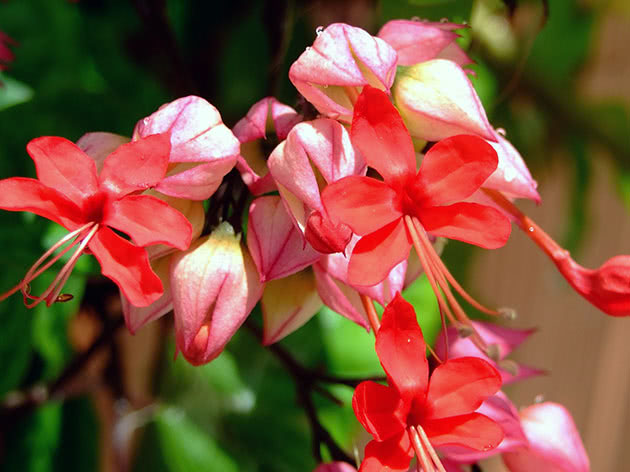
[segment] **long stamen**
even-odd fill
[[[377,314],[372,301],[368,296],[361,294],[360,295],[361,300],[368,317],[368,319],[375,335],[380,328],[380,321]]]
[[[353,106],[355,105],[357,100],[359,96],[359,92],[356,87],[352,86],[346,86],[345,85],[344,90],[346,94]]]
[[[418,432],[414,426],[410,426],[408,429],[412,445],[417,457],[423,468],[424,472],[435,472],[435,469],[431,463],[427,454],[425,448],[420,439]]]
[[[421,440],[429,454],[434,464],[437,468],[439,472],[446,472],[446,471],[439,458],[435,450],[431,444],[425,432],[422,427],[419,425],[415,427],[415,428]]]

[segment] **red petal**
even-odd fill
[[[460,415],[472,412],[478,408],[486,398],[498,391],[501,386],[501,377],[498,371],[486,361],[475,357],[464,357],[449,360],[437,367],[431,375],[426,402],[426,415],[430,418],[442,418]]]
[[[353,408],[358,420],[371,435],[378,441],[383,441],[405,430],[406,426],[406,416],[407,412],[405,408],[399,393],[393,388],[370,381],[364,381],[358,385],[354,393],[352,403]]]
[[[407,399],[413,398],[415,402],[423,402],[426,393],[428,380],[428,363],[426,357],[426,345],[412,305],[405,301],[399,293],[385,309],[382,319],[382,324],[376,336],[376,351],[391,384]]]
[[[331,254],[340,252],[344,252],[351,239],[353,234],[349,226],[343,223],[335,223],[329,218],[323,216],[320,211],[316,210],[308,217],[304,235],[305,238],[315,250],[325,254]]]
[[[422,162],[415,185],[417,198],[422,201],[424,206],[436,206],[445,205],[463,200],[471,196],[488,178],[497,169],[498,161],[497,153],[490,144],[478,137],[470,135],[459,135],[444,139],[435,144],[426,154]]]
[[[499,425],[491,419],[479,413],[472,413],[448,418],[426,421],[422,425],[432,445],[436,447],[444,445],[454,445],[461,446],[480,451],[488,451],[498,446],[503,439],[504,435],[503,431]]]
[[[508,240],[511,230],[510,221],[500,212],[494,208],[476,203],[460,202],[448,206],[423,208],[419,216],[422,224],[426,230],[434,235],[462,241],[488,249],[495,249],[503,246]]]
[[[65,138],[45,136],[31,140],[27,146],[27,151],[35,163],[39,182],[62,193],[71,200],[78,203],[88,198],[98,191],[98,183],[96,163],[75,144]]]
[[[399,263],[408,257],[411,246],[410,239],[403,221],[399,219],[376,231],[361,238],[354,248],[350,260],[348,268],[348,281],[349,285],[368,286],[375,285],[384,280],[392,269]]]
[[[381,442],[374,440],[368,443],[365,449],[365,455],[360,467],[359,472],[407,472],[409,467],[410,462],[414,454],[407,432],[403,431],[399,435],[395,436],[388,440]]]
[[[82,212],[75,204],[62,194],[34,179],[24,178],[8,178],[0,181],[0,208],[10,211],[27,211],[47,218],[69,229],[74,229],[83,224]]]
[[[365,86],[355,105],[351,131],[351,138],[353,143],[363,154],[369,166],[377,170],[384,180],[390,184],[407,180],[413,178],[416,172],[416,160],[412,141],[400,115],[391,103],[387,94],[370,86]]]
[[[166,174],[171,146],[169,133],[153,135],[122,145],[105,159],[100,176],[100,185],[112,194],[123,196],[138,190],[145,190],[158,184]]]
[[[359,176],[349,176],[326,186],[321,195],[322,201],[332,219],[345,223],[358,235],[365,235],[381,228],[402,216],[396,191],[383,182],[372,178]]]
[[[136,244],[142,247],[157,244],[165,244],[180,250],[186,250],[190,244],[192,235],[192,225],[184,215],[163,201],[155,197],[147,195],[130,195],[114,201],[108,206],[103,223],[129,235]]]
[[[134,245],[117,235],[108,228],[102,226],[88,244],[90,249],[101,265],[103,274],[113,280],[132,305],[139,307],[148,306],[159,298],[163,293],[163,287],[159,278],[153,271],[150,266],[146,250]]]

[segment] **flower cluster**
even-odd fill
[[[320,115],[311,121],[272,97],[262,98],[230,131],[216,108],[201,97],[189,96],[170,102],[136,124],[129,138],[108,133],[88,133],[75,144],[60,137],[37,137],[26,146],[37,170],[37,179],[11,178],[0,181],[0,208],[11,211],[29,211],[62,225],[70,232],[39,259],[16,287],[3,294],[2,299],[20,290],[28,307],[64,301],[63,286],[81,254],[95,255],[105,275],[119,286],[126,325],[132,333],[167,313],[174,312],[176,348],[193,365],[206,363],[217,357],[259,301],[263,315],[263,344],[275,343],[307,322],[324,305],[376,334],[376,351],[388,383],[364,382],[357,386],[352,405],[359,421],[374,439],[367,444],[359,471],[407,471],[413,456],[425,472],[450,470],[500,452],[511,471],[544,470],[540,464],[553,464],[553,470],[588,470],[588,461],[568,411],[556,404],[543,402],[518,413],[499,388],[505,383],[541,373],[536,369],[516,365],[504,357],[529,335],[471,321],[456,295],[490,316],[513,316],[512,310],[487,308],[471,297],[455,279],[439,256],[441,240],[454,239],[490,250],[505,245],[514,222],[546,253],[577,293],[610,316],[630,316],[630,256],[615,256],[596,270],[585,269],[512,203],[518,197],[540,202],[536,183],[516,149],[492,127],[464,68],[472,62],[455,41],[460,24],[398,20],[387,23],[376,36],[348,24],[333,24],[322,30],[290,68],[289,79]],[[430,370],[424,339],[413,309],[399,293],[424,272],[437,298],[445,329],[434,352],[438,365]],[[74,251],[50,286],[40,295],[31,295],[30,284],[74,247]],[[12,57],[0,32],[0,68]],[[319,471],[352,470],[347,463],[321,465]],[[262,144],[273,135],[279,144],[268,154]],[[381,320],[372,302],[386,307]],[[240,226],[246,217],[247,230],[244,238]]]

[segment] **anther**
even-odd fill
[[[516,319],[518,315],[516,310],[514,308],[506,307],[501,307],[497,309],[497,311],[503,318],[507,320],[512,321]]]
[[[458,336],[461,338],[466,338],[472,335],[475,331],[473,327],[472,326],[460,324],[457,327]]]
[[[491,359],[496,362],[499,362],[500,358],[500,353],[499,346],[496,344],[491,344],[486,347],[485,352],[487,356]]]
[[[509,359],[505,359],[503,360],[502,360],[497,363],[499,368],[506,371],[512,375],[513,376],[517,376],[519,372],[520,369],[518,365],[515,361]]]

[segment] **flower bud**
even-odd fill
[[[255,266],[249,254],[240,244],[240,236],[235,235],[234,230],[228,223],[223,222],[209,236],[199,239],[187,251],[173,255],[170,267],[171,290],[173,298],[177,348],[191,364],[198,365],[206,363],[218,356],[232,336],[241,325],[262,295],[262,289]]]
[[[470,134],[477,135],[491,141],[496,141],[495,133],[488,121],[482,105],[471,83],[463,70],[454,62],[442,59],[436,59],[400,69],[392,90],[395,103],[412,137],[432,141],[436,141],[459,134]]]

